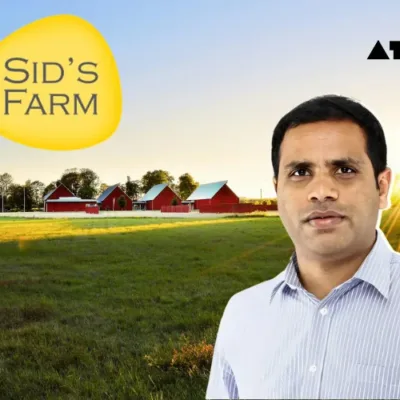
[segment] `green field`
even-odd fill
[[[220,318],[227,302],[234,293],[275,276],[285,267],[293,247],[278,217],[206,220],[148,219],[92,219],[46,220],[0,219],[0,295],[2,300],[0,310],[0,397],[10,399],[60,398],[65,399],[204,399],[214,342]],[[386,215],[381,224],[392,231],[389,236],[392,246],[397,246],[399,228],[386,223]]]

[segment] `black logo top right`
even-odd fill
[[[389,47],[390,49],[393,53],[393,57],[389,57],[389,56],[383,47],[379,40],[378,40],[369,55],[367,59],[370,60],[383,60],[396,59],[400,59],[400,41],[390,41],[389,43]]]

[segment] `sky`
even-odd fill
[[[275,196],[272,181],[271,148],[272,131],[281,117],[297,104],[314,96],[329,93],[344,94],[362,102],[379,118],[386,133],[389,166],[396,172],[400,171],[400,60],[372,61],[366,59],[378,39],[389,53],[389,40],[400,40],[398,21],[400,2],[388,1],[334,1],[199,0],[183,1],[93,0],[60,2],[40,0],[29,3],[25,0],[15,0],[2,3],[0,17],[0,40],[26,24],[47,16],[58,14],[74,14],[90,22],[102,33],[112,50],[118,66],[123,92],[123,115],[118,129],[110,139],[89,149],[62,152],[36,149],[21,145],[0,137],[0,173],[9,172],[17,183],[38,179],[47,184],[57,179],[68,168],[92,168],[105,184],[124,183],[128,177],[139,180],[148,170],[161,169],[169,171],[176,179],[187,171],[201,184],[225,179],[237,195],[247,197]]]

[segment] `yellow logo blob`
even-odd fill
[[[92,25],[79,17],[68,15],[59,15],[44,18],[29,24],[10,35],[0,42],[0,135],[12,141],[31,147],[49,150],[75,150],[91,147],[111,137],[119,125],[122,111],[122,93],[118,69],[112,53],[104,38]]]

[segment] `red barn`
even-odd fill
[[[215,206],[223,204],[239,204],[240,200],[238,196],[228,187],[227,182],[229,181],[220,181],[218,182],[210,183],[201,185],[191,194],[185,202],[193,204],[193,209],[199,209],[203,206]]]
[[[143,197],[144,198],[134,203],[139,205],[141,209],[150,210],[161,210],[161,206],[171,206],[174,198],[177,200],[175,205],[180,205],[181,201],[180,197],[166,184],[157,184],[150,189]]]
[[[130,197],[120,188],[119,183],[109,187],[98,197],[97,202],[101,210],[108,210],[112,211],[117,210],[132,210],[133,206],[133,203]],[[119,204],[119,198],[122,196],[125,200],[125,205],[122,209]]]
[[[61,197],[75,197],[75,196],[65,185],[61,183],[59,186],[52,190],[44,196],[43,200],[45,204],[47,200],[52,199],[58,199]]]
[[[95,205],[97,200],[91,199],[82,199],[74,195],[65,185],[61,183],[58,187],[48,193],[44,197],[44,207],[46,212],[64,212],[85,211],[87,205]]]

